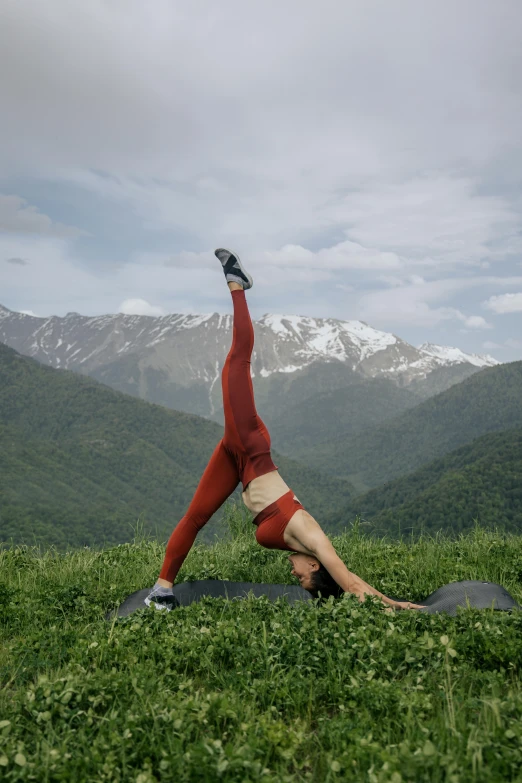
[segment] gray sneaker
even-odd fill
[[[166,588],[156,584],[151,590],[148,596],[144,600],[145,606],[152,606],[156,609],[170,611],[179,605],[179,603],[174,595],[173,596],[172,588]]]
[[[216,256],[221,262],[227,282],[235,282],[242,286],[244,290],[250,289],[253,285],[253,278],[246,272],[242,266],[238,255],[229,250],[223,248],[219,248],[214,251]]]

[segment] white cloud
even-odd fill
[[[254,251],[247,254],[244,265],[260,270],[269,266],[272,277],[275,270],[279,271],[300,269],[310,271],[317,270],[333,272],[347,270],[374,270],[401,269],[401,260],[395,253],[381,252],[372,248],[366,248],[357,243],[344,241],[335,245],[313,252],[300,245],[285,245],[279,249],[268,251]],[[220,268],[213,251],[209,250],[204,252],[182,252],[168,256],[157,253],[139,253],[134,256],[135,261],[142,264],[160,264],[166,267],[189,269]],[[415,280],[422,279],[415,276]]]
[[[476,277],[466,278],[448,278],[421,283],[403,282],[397,278],[391,279],[392,287],[367,293],[360,297],[357,305],[359,316],[370,323],[382,325],[389,324],[407,324],[422,327],[434,327],[443,322],[452,321],[460,322],[472,329],[490,328],[490,324],[480,316],[464,314],[459,307],[447,306],[444,302],[465,291],[469,291],[478,287],[498,285],[520,285],[522,278],[518,276],[502,278],[490,276]]]
[[[37,207],[29,205],[26,200],[18,196],[0,194],[0,231],[21,234],[36,234],[60,237],[78,237],[85,233],[81,229],[55,222],[48,216],[39,212]],[[15,257],[7,260],[11,263],[24,263],[24,259]]]
[[[512,313],[517,312],[522,312],[522,292],[520,293],[510,293],[492,296],[484,302],[484,306],[488,309],[498,314]]]
[[[161,316],[165,314],[165,312],[162,307],[153,305],[143,299],[136,298],[134,299],[128,299],[121,303],[118,309],[118,312],[130,315]]]
[[[15,309],[31,309],[44,315],[65,313],[72,311],[95,315],[105,313],[117,312],[120,305],[130,300],[143,300],[149,307],[158,308],[156,314],[167,312],[207,312],[213,309],[223,311],[228,305],[229,293],[218,261],[202,275],[191,267],[165,267],[163,257],[148,257],[147,261],[135,259],[126,264],[114,265],[102,256],[98,269],[93,269],[79,260],[73,243],[53,237],[7,235],[0,235],[0,258],[18,257],[35,259],[28,274],[27,269],[18,265],[5,264],[1,267],[0,303]]]
[[[493,326],[485,320],[482,316],[463,316],[463,321],[466,327],[473,329],[489,329]]]
[[[260,252],[253,251],[245,256],[244,265],[254,278],[256,289],[265,292],[273,291],[276,284],[279,291],[305,292],[309,286],[321,283],[330,283],[340,290],[351,292],[355,290],[353,286],[344,284],[339,276],[343,271],[358,270],[365,272],[401,267],[397,255],[364,248],[356,243],[345,241],[336,245],[314,252],[297,245],[287,245],[277,250]],[[163,289],[161,277],[165,280],[165,269],[175,282],[178,289],[203,290],[216,284],[222,277],[222,270],[213,252],[209,250],[200,253],[186,252],[170,255],[158,253],[136,253],[131,264],[126,265],[126,275],[129,282],[150,275],[145,285],[151,285],[152,280],[158,278],[159,291]]]
[[[421,267],[459,266],[466,265],[483,266],[484,260],[490,257],[494,260],[499,253],[493,243],[510,239],[509,252],[522,251],[522,241],[519,235],[520,216],[503,197],[481,195],[477,192],[479,183],[475,179],[434,173],[399,183],[368,186],[357,192],[349,194],[332,208],[337,222],[347,224],[346,234],[367,247],[388,248],[400,253],[409,264]]]
[[[61,176],[67,181],[87,190],[101,200],[124,205],[138,216],[143,226],[151,231],[188,231],[204,244],[229,244],[251,254],[264,254],[267,261],[274,256],[294,264],[305,257],[308,239],[331,230],[347,237],[346,241],[322,247],[323,260],[332,268],[352,268],[411,269],[412,274],[422,275],[426,269],[448,269],[470,266],[482,268],[522,252],[521,215],[504,195],[480,195],[478,178],[433,172],[397,183],[367,182],[345,194],[338,192],[339,182],[335,176],[320,186],[312,179],[304,188],[291,170],[285,182],[267,180],[261,175],[259,182],[243,181],[227,188],[225,193],[202,192],[188,183],[124,176],[111,176],[71,168]],[[289,236],[299,240],[288,243]],[[269,247],[282,248],[274,253]]]
[[[299,245],[284,245],[280,250],[258,254],[259,264],[266,264],[280,268],[316,268],[335,271],[359,269],[363,270],[394,269],[401,267],[401,260],[395,253],[383,252],[373,248],[368,248],[351,241],[344,241],[336,245],[313,252]]]

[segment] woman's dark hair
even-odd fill
[[[307,590],[314,598],[321,598],[325,599],[331,596],[338,598],[345,592],[342,589],[331,576],[324,566],[321,563],[319,569],[313,572],[311,576],[312,587]]]

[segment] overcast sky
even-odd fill
[[[256,282],[248,300],[254,317],[269,312],[363,320],[416,344],[429,341],[492,355],[502,361],[522,359],[522,2],[516,0],[219,0],[5,0],[0,4],[0,303],[11,309],[49,315],[108,313],[230,312],[229,296],[213,248],[222,245],[236,249]]]

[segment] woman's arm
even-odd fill
[[[321,535],[318,535],[309,541],[311,552],[322,564],[341,588],[346,592],[354,593],[360,601],[364,601],[367,595],[374,595],[391,604],[393,601],[367,583],[355,574],[349,571],[344,563],[337,554],[332,544],[321,529]]]
[[[420,606],[406,602],[396,602],[371,586],[355,574],[349,571],[344,563],[337,554],[331,542],[314,518],[305,511],[303,516],[298,511],[290,521],[284,533],[285,541],[297,551],[316,557],[343,590],[354,594],[363,602],[367,595],[373,595],[378,597],[389,606],[402,609],[411,608],[420,608]]]

